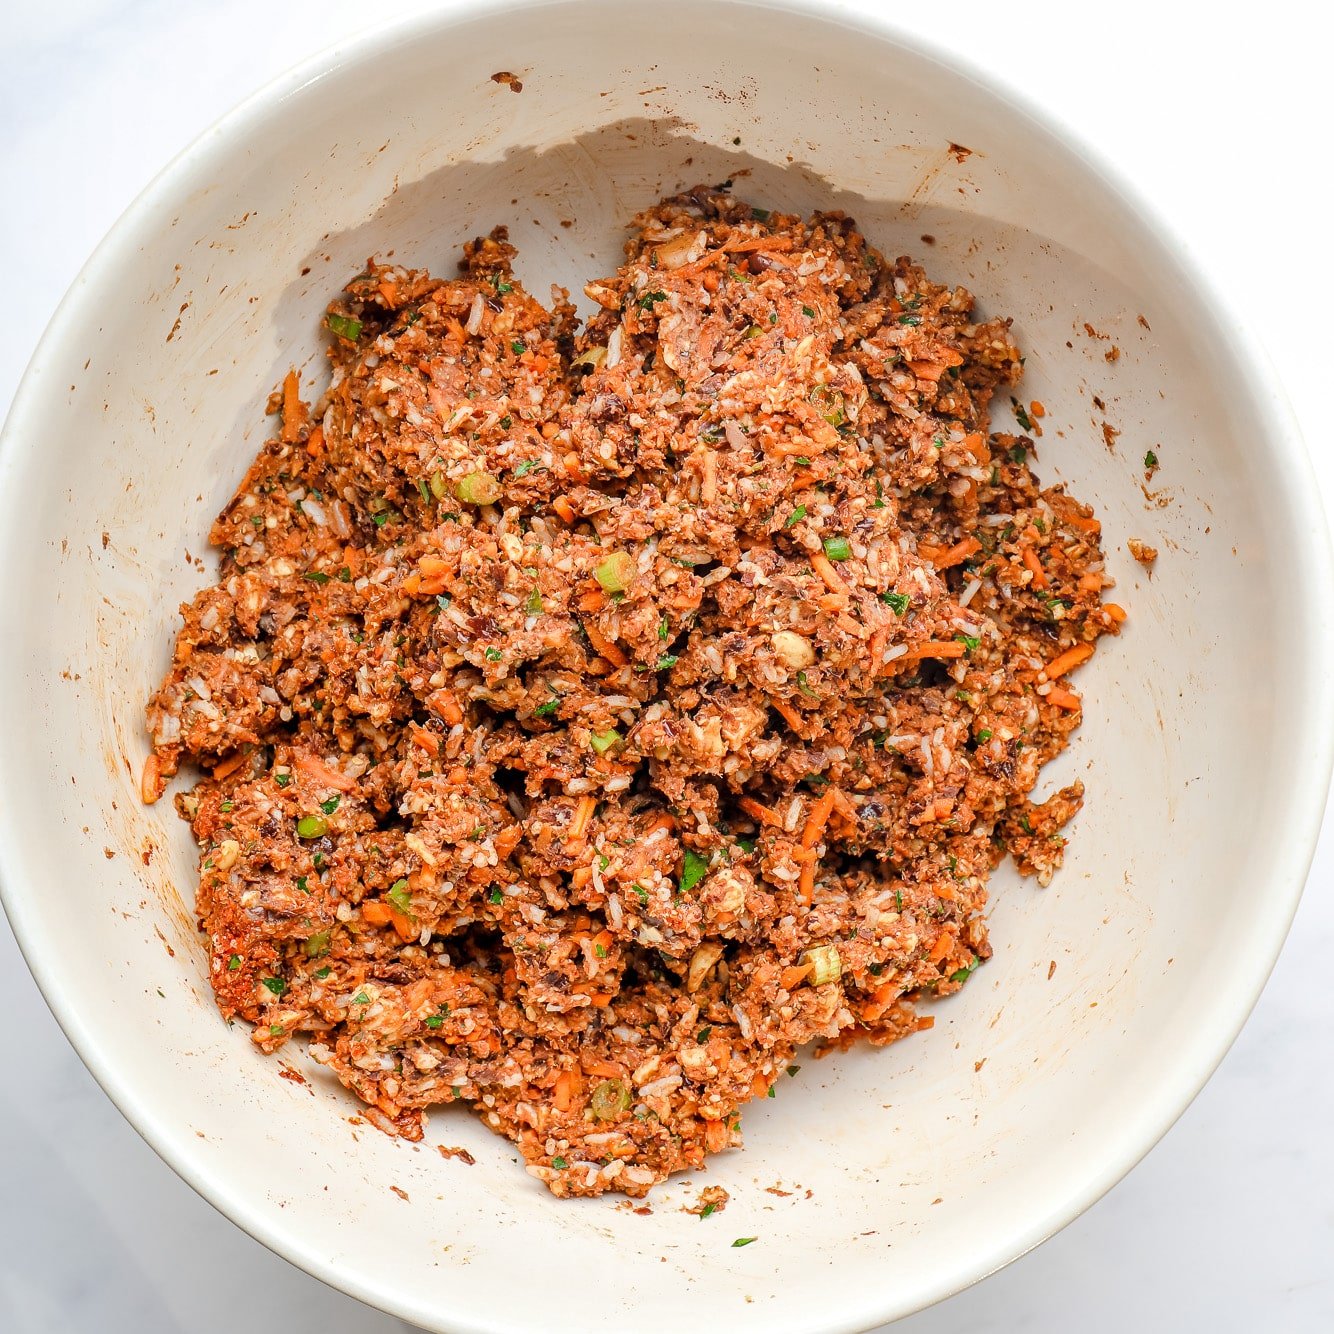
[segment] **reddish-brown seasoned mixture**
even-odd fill
[[[1063,748],[1081,713],[1067,676],[1125,616],[1104,602],[1098,521],[1060,488],[1038,488],[1027,439],[989,431],[988,404],[1022,369],[1006,320],[975,321],[971,295],[876,254],[844,215],[775,215],[699,190],[637,217],[624,266],[585,289],[599,309],[581,330],[563,292],[546,308],[518,283],[502,231],[467,246],[460,278],[372,264],[330,309],[332,384],[311,416],[288,376],[278,437],[268,442],[213,530],[222,577],[186,607],[173,665],[147,709],[154,748],[143,777],[151,801],[186,757],[207,773],[180,802],[202,849],[198,907],[221,1011],[248,1020],[265,1051],[300,1034],[387,1130],[417,1139],[428,1106],[461,1100],[518,1145],[531,1171],[558,1194],[642,1193],[741,1139],[741,1105],[771,1092],[801,1044],[863,1037],[881,1044],[928,1025],[911,1002],[954,992],[989,951],[983,917],[988,874],[1005,854],[1046,883],[1082,789],[1029,802],[1041,766]]]

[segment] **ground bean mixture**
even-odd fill
[[[1085,505],[1034,480],[1030,437],[990,431],[989,404],[1018,381],[1023,363],[1005,319],[976,320],[971,295],[875,252],[845,215],[783,216],[701,188],[636,217],[623,266],[585,288],[597,311],[584,325],[559,289],[545,306],[516,279],[504,230],[467,245],[458,278],[372,262],[328,309],[332,384],[311,412],[294,373],[269,405],[281,423],[212,530],[222,577],[185,607],[172,667],[147,708],[153,747],[142,781],[151,802],[185,759],[205,775],[178,802],[202,849],[197,908],[221,1013],[248,1021],[265,1052],[302,1036],[384,1130],[417,1140],[430,1106],[461,1101],[517,1145],[531,1172],[558,1195],[635,1194],[741,1141],[743,1104],[773,1094],[803,1043],[889,1042],[930,1024],[914,1003],[954,992],[990,953],[984,920],[987,875],[1006,854],[1045,885],[1060,862],[1078,783],[1035,805],[1028,794],[1081,718],[1068,676],[1125,617],[1104,591],[1098,522]],[[1016,412],[1034,436],[1039,403]]]

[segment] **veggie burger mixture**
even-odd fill
[[[1031,439],[989,429],[990,400],[1020,377],[1022,360],[1005,319],[977,321],[969,292],[933,283],[907,258],[887,262],[841,213],[790,217],[699,188],[637,216],[623,266],[584,289],[598,309],[583,326],[559,288],[545,306],[516,279],[504,229],[467,245],[457,279],[372,262],[328,309],[332,384],[311,411],[293,373],[269,405],[281,421],[212,531],[222,577],[185,607],[172,667],[147,707],[153,747],[142,782],[151,802],[186,758],[205,774],[178,802],[202,849],[197,906],[221,1013],[248,1021],[265,1052],[301,1035],[386,1132],[420,1139],[427,1107],[461,1101],[518,1146],[531,1172],[558,1195],[635,1194],[741,1141],[743,1103],[771,1095],[803,1043],[889,1042],[930,1024],[913,1002],[954,992],[987,956],[986,879],[1005,854],[1047,884],[1083,788],[1029,800],[1042,766],[1065,747],[1082,708],[1068,676],[1125,617],[1104,591],[1098,520],[1059,486],[1040,489],[1030,469]]]

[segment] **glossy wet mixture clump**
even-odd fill
[[[1096,518],[1059,487],[1040,489],[1029,467],[1031,440],[990,431],[988,405],[1022,370],[1006,319],[975,320],[971,295],[876,253],[844,215],[773,215],[716,192],[694,191],[636,217],[624,266],[585,288],[598,310],[582,328],[563,292],[544,306],[518,283],[503,230],[469,245],[457,279],[373,263],[330,308],[332,384],[310,414],[293,375],[271,405],[282,421],[213,530],[222,578],[187,605],[172,667],[147,709],[153,745],[143,784],[151,801],[186,758],[206,774],[179,802],[202,848],[198,908],[221,1012],[248,1020],[265,1051],[302,1036],[386,1130],[418,1139],[427,1107],[461,1101],[518,1146],[530,1170],[558,1194],[641,1193],[741,1140],[743,1104],[771,1092],[803,1043],[863,1038],[882,1044],[929,1025],[913,1002],[954,992],[987,955],[986,878],[1006,853],[1044,884],[1060,861],[1078,784],[1034,805],[1028,794],[1081,717],[1067,676],[1125,616],[1107,602]]]

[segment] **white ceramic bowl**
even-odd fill
[[[1330,569],[1313,485],[1283,399],[1250,339],[1129,187],[1013,95],[881,22],[806,3],[578,3],[461,6],[361,39],[302,68],[247,103],[172,164],[120,221],[62,304],[21,387],[0,449],[0,865],[9,916],[45,995],[81,1055],[127,1116],[185,1179],[252,1234],[326,1281],[422,1325],[447,1330],[859,1330],[926,1305],[1017,1256],[1072,1218],[1124,1174],[1187,1105],[1239,1030],[1280,948],[1310,860],[1330,764]],[[1047,404],[1039,471],[1097,505],[1129,625],[1082,676],[1085,725],[1043,786],[1083,775],[1089,791],[1064,871],[1046,892],[998,873],[992,929],[997,955],[958,996],[936,1006],[934,1033],[816,1063],[746,1115],[747,1149],[715,1160],[709,1177],[733,1192],[727,1214],[703,1223],[679,1210],[700,1180],[656,1192],[650,1217],[602,1202],[558,1203],[523,1172],[509,1148],[465,1115],[437,1115],[428,1138],[471,1148],[474,1168],[350,1124],[351,1098],[317,1074],[302,1088],[216,1016],[192,922],[193,848],[167,802],[145,810],[137,800],[144,696],[166,662],[179,603],[206,579],[205,533],[267,429],[260,405],[290,363],[320,366],[320,310],[372,252],[448,271],[460,241],[508,222],[530,285],[570,284],[617,262],[623,221],[663,191],[726,177],[767,206],[848,208],[883,250],[921,255],[935,275],[971,286],[987,311],[1011,313],[1028,358],[1023,396]],[[1152,580],[1125,553],[1129,536],[1162,548]],[[1146,488],[1142,458],[1151,449],[1162,464]]]

